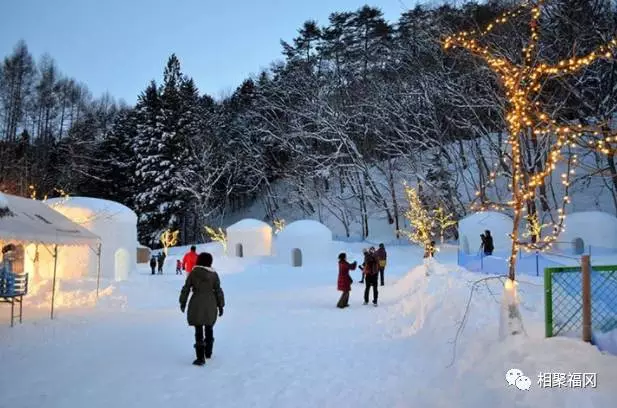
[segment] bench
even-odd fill
[[[13,327],[15,318],[19,317],[19,322],[22,323],[23,309],[23,296],[27,295],[28,285],[28,274],[17,274],[0,269],[0,303],[7,303],[11,304],[11,327]],[[17,315],[15,312],[15,307],[17,303],[19,306]]]

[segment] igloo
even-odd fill
[[[227,255],[239,257],[256,256],[270,256],[272,253],[272,227],[268,224],[262,221],[255,219],[244,219],[226,228],[227,242]]]
[[[131,209],[119,203],[101,199],[85,197],[72,197],[66,198],[51,199],[47,201],[48,205],[74,222],[84,227],[101,238],[101,277],[118,281],[126,280],[137,264],[137,216]],[[87,276],[97,276],[98,260],[94,251],[88,248],[68,247],[59,251],[58,262],[66,265],[64,269],[87,270]],[[85,268],[71,268],[71,265],[82,264]]]
[[[332,233],[330,229],[324,225],[314,220],[300,220],[291,223],[285,227],[276,237],[275,242],[275,249],[277,257],[287,260],[294,266],[299,266],[328,256],[332,241]]]
[[[617,217],[605,212],[597,211],[586,211],[567,214],[564,224],[564,229],[557,238],[559,249],[566,250],[572,250],[574,246],[574,242],[578,240],[582,240],[582,250],[587,251],[590,247],[613,249],[617,249]],[[574,251],[580,253],[581,251]]]
[[[512,233],[513,223],[512,218],[505,214],[497,212],[488,211],[484,212],[477,212],[458,221],[459,243],[459,248],[465,254],[475,254],[479,252],[481,245],[481,240],[480,235],[486,230],[490,230],[494,243],[495,251],[504,250],[510,250],[512,241],[508,235]]]

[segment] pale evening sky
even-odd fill
[[[387,21],[395,21],[405,9],[416,5],[414,0],[140,0],[0,0],[0,57],[8,56],[19,39],[24,39],[36,60],[45,52],[52,56],[63,73],[86,84],[95,97],[107,91],[113,96],[132,104],[151,79],[161,81],[164,65],[169,55],[175,52],[181,61],[183,72],[193,77],[202,93],[207,93],[216,98],[235,89],[249,75],[269,66],[271,62],[282,58],[279,40],[291,41],[305,20],[314,19],[324,26],[330,13],[336,11],[353,11],[366,4],[381,8]]]

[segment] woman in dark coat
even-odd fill
[[[181,292],[179,299],[181,311],[184,312],[191,289],[193,293],[188,303],[187,320],[189,325],[195,327],[195,342],[196,360],[192,363],[196,365],[205,365],[205,359],[211,358],[214,340],[213,329],[218,316],[222,316],[225,304],[224,293],[220,285],[219,275],[211,268],[213,260],[212,255],[208,253],[200,253],[197,259],[196,265],[188,276]]]
[[[351,285],[353,281],[349,273],[350,270],[355,270],[357,263],[355,262],[351,263],[351,264],[347,262],[345,253],[341,253],[338,257],[338,266],[339,270],[337,286],[338,290],[342,292],[342,294],[336,306],[341,309],[349,306],[349,293],[351,289]]]

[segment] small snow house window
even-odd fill
[[[238,257],[243,257],[243,247],[241,243],[237,243],[236,246],[235,250],[237,258]]]
[[[294,267],[298,267],[302,266],[302,253],[300,249],[295,247],[292,251],[292,266]]]

